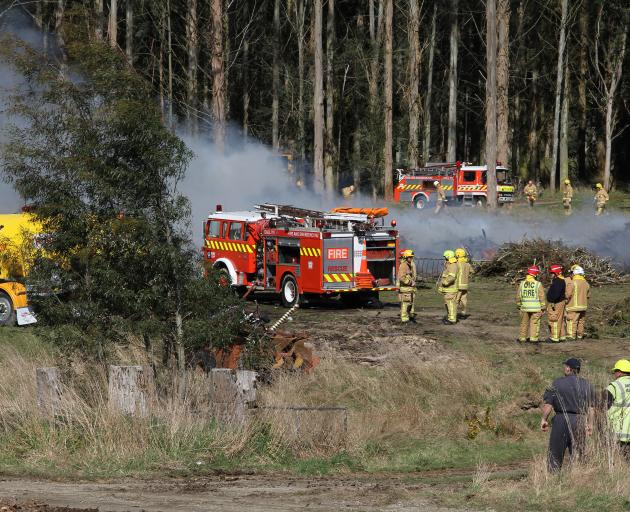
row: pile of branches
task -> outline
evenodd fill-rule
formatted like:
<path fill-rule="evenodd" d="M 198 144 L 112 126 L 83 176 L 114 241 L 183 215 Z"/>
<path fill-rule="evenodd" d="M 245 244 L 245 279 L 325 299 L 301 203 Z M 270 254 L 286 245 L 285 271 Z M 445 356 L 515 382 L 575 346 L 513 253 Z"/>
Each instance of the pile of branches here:
<path fill-rule="evenodd" d="M 551 265 L 558 264 L 563 266 L 567 275 L 571 266 L 575 264 L 582 266 L 588 281 L 595 286 L 620 283 L 628 281 L 629 276 L 616 270 L 608 259 L 597 256 L 583 248 L 566 246 L 563 242 L 539 239 L 525 240 L 518 242 L 509 242 L 502 245 L 492 259 L 481 264 L 476 271 L 477 275 L 488 276 L 500 276 L 513 283 L 523 279 L 528 267 L 535 264 L 541 269 L 540 279 L 544 282 L 549 282 L 551 277 L 548 271 Z"/>

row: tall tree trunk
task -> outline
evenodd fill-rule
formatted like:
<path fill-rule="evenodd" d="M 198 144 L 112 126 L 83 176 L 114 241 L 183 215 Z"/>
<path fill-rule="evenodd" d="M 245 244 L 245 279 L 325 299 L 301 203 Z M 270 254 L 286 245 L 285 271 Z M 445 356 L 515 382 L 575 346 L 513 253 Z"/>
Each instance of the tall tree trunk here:
<path fill-rule="evenodd" d="M 211 67 L 213 80 L 212 85 L 212 111 L 214 122 L 214 142 L 217 148 L 221 153 L 224 149 L 225 141 L 226 100 L 225 77 L 224 42 L 224 25 L 223 0 L 211 0 L 211 16 L 212 42 L 210 50 L 211 54 Z"/>
<path fill-rule="evenodd" d="M 95 22 L 96 26 L 95 27 L 95 36 L 97 40 L 102 40 L 103 34 L 104 10 L 104 0 L 95 0 L 95 18 L 96 16 Z"/>
<path fill-rule="evenodd" d="M 108 31 L 110 44 L 114 49 L 117 45 L 117 8 L 118 10 L 117 0 L 110 0 L 110 5 L 109 20 Z"/>
<path fill-rule="evenodd" d="M 172 36 L 171 13 L 171 7 L 170 0 L 167 0 L 166 5 L 167 44 L 168 79 L 168 123 L 169 129 L 173 129 L 174 117 L 173 106 L 174 101 L 173 94 L 173 53 Z"/>
<path fill-rule="evenodd" d="M 305 35 L 304 31 L 305 25 L 305 11 L 304 0 L 295 0 L 295 7 L 296 23 L 298 31 L 298 122 L 298 148 L 300 155 L 301 165 L 306 158 L 305 131 L 305 116 L 304 87 L 304 72 L 305 68 L 304 53 L 304 43 Z"/>
<path fill-rule="evenodd" d="M 560 130 L 559 153 L 559 189 L 562 189 L 564 180 L 568 179 L 569 164 L 568 143 L 569 115 L 569 78 L 568 59 L 565 59 L 564 82 L 564 86 L 561 110 L 561 123 Z"/>
<path fill-rule="evenodd" d="M 458 62 L 459 30 L 458 25 L 458 0 L 451 0 L 451 6 L 452 10 L 451 17 L 450 48 L 449 71 L 449 95 L 448 120 L 447 161 L 452 162 L 457 160 L 457 90 L 458 70 L 457 68 Z"/>
<path fill-rule="evenodd" d="M 384 59 L 384 126 L 385 130 L 384 153 L 384 180 L 383 184 L 384 188 L 384 196 L 386 200 L 393 200 L 393 125 L 392 111 L 393 105 L 393 0 L 386 0 L 385 10 Z"/>
<path fill-rule="evenodd" d="M 486 26 L 487 30 L 486 39 L 487 68 L 486 75 L 486 138 L 485 145 L 486 149 L 487 175 L 487 204 L 490 209 L 496 209 L 497 203 L 496 164 L 497 140 L 497 116 L 496 112 L 497 92 L 497 80 L 496 76 L 497 68 L 497 39 L 496 0 L 486 0 Z"/>
<path fill-rule="evenodd" d="M 280 0 L 274 0 L 273 35 L 273 42 L 272 83 L 272 147 L 277 150 L 279 147 L 279 117 L 280 71 L 279 55 L 280 37 Z"/>
<path fill-rule="evenodd" d="M 315 192 L 320 193 L 324 192 L 324 114 L 323 73 L 322 19 L 322 0 L 315 0 L 314 3 L 314 61 L 314 96 L 313 100 L 314 110 L 314 149 L 313 153 L 314 169 L 314 186 Z"/>
<path fill-rule="evenodd" d="M 429 57 L 427 73 L 427 90 L 425 100 L 424 115 L 423 156 L 424 164 L 426 165 L 430 158 L 431 136 L 431 112 L 433 73 L 434 54 L 435 50 L 436 30 L 437 7 L 437 3 L 435 3 L 431 23 L 431 33 L 429 45 Z"/>
<path fill-rule="evenodd" d="M 559 133 L 562 87 L 566 41 L 566 28 L 568 9 L 568 0 L 562 0 L 561 13 L 561 23 L 558 52 L 557 71 L 556 81 L 555 104 L 554 116 L 553 137 L 553 144 L 550 173 L 550 189 L 552 193 L 556 191 L 556 178 L 558 157 Z"/>
<path fill-rule="evenodd" d="M 515 40 L 518 42 L 515 61 L 516 73 L 518 80 L 514 99 L 513 118 L 511 123 L 512 127 L 512 135 L 510 144 L 511 152 L 511 168 L 524 177 L 526 168 L 521 161 L 521 151 L 523 142 L 523 135 L 525 131 L 522 113 L 521 96 L 522 83 L 527 83 L 524 65 L 523 50 L 525 46 L 523 39 L 523 30 L 525 9 L 524 8 L 524 0 L 520 0 L 517 10 L 517 27 Z"/>
<path fill-rule="evenodd" d="M 198 53 L 198 32 L 197 9 L 197 0 L 187 0 L 186 27 L 187 51 L 188 56 L 187 69 L 187 105 L 186 114 L 187 120 L 191 134 L 196 135 L 198 126 L 197 107 L 198 88 L 197 83 Z"/>
<path fill-rule="evenodd" d="M 510 4 L 509 0 L 499 0 L 497 5 L 498 31 L 497 79 L 497 158 L 503 165 L 507 165 L 509 161 L 509 119 L 508 98 L 509 76 L 509 33 L 510 11 Z"/>
<path fill-rule="evenodd" d="M 382 33 L 383 5 L 384 0 L 379 0 L 378 12 L 374 20 L 374 12 L 373 1 L 370 5 L 371 49 L 372 56 L 370 64 L 369 96 L 371 114 L 375 114 L 378 103 L 378 90 L 379 68 L 379 62 Z M 372 30 L 372 25 L 376 25 L 376 31 Z"/>
<path fill-rule="evenodd" d="M 249 37 L 246 30 L 243 37 L 243 47 L 242 70 L 243 103 L 243 136 L 246 141 L 249 134 L 249 114 L 250 94 L 249 90 L 250 86 L 249 79 Z M 244 10 L 244 19 L 249 20 L 249 13 L 248 4 L 246 1 L 243 8 Z"/>
<path fill-rule="evenodd" d="M 331 196 L 336 187 L 335 172 L 336 149 L 334 135 L 334 93 L 333 70 L 334 48 L 334 0 L 328 0 L 326 54 L 326 103 L 325 107 L 326 121 L 325 165 L 325 184 L 328 195 Z"/>
<path fill-rule="evenodd" d="M 420 158 L 418 145 L 419 137 L 420 107 L 420 95 L 419 91 L 420 83 L 420 62 L 421 58 L 420 39 L 420 8 L 418 0 L 409 0 L 408 36 L 409 40 L 409 131 L 408 156 L 409 164 L 413 167 L 418 167 Z"/>
<path fill-rule="evenodd" d="M 588 28 L 589 19 L 588 10 L 589 2 L 583 2 L 580 10 L 579 23 L 580 50 L 579 61 L 578 86 L 578 105 L 579 113 L 578 118 L 577 141 L 577 172 L 580 179 L 584 181 L 587 177 L 586 162 L 587 138 L 587 91 L 588 69 L 589 26 Z"/>
<path fill-rule="evenodd" d="M 531 93 L 532 102 L 528 140 L 528 178 L 534 180 L 538 179 L 539 175 L 539 140 L 540 104 L 542 100 L 539 96 L 538 91 L 538 70 L 532 71 L 532 95 Z"/>
<path fill-rule="evenodd" d="M 133 8 L 133 4 L 134 0 L 126 0 L 126 20 L 125 43 L 125 50 L 127 59 L 129 64 L 133 66 L 133 35 L 134 29 Z"/>

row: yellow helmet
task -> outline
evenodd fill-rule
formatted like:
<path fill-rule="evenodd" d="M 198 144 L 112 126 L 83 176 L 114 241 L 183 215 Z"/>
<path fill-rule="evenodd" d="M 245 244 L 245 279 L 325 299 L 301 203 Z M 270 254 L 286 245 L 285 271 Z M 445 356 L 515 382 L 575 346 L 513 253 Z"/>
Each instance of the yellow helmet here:
<path fill-rule="evenodd" d="M 565 185 L 569 185 L 570 184 L 570 180 L 569 179 L 565 179 L 564 182 Z"/>
<path fill-rule="evenodd" d="M 403 251 L 401 256 L 404 258 L 410 257 L 414 257 L 414 253 L 413 250 L 409 249 L 407 249 Z"/>
<path fill-rule="evenodd" d="M 455 258 L 455 252 L 451 250 L 447 250 L 445 251 L 444 251 L 443 255 L 445 259 L 449 260 L 453 258 Z"/>
<path fill-rule="evenodd" d="M 615 364 L 612 370 L 613 372 L 618 371 L 625 373 L 630 373 L 630 362 L 626 359 L 619 359 Z"/>
<path fill-rule="evenodd" d="M 601 183 L 597 183 L 596 186 L 597 189 L 602 189 L 603 187 Z"/>
<path fill-rule="evenodd" d="M 466 251 L 465 249 L 460 247 L 455 250 L 455 257 L 460 258 L 466 257 L 467 255 Z"/>

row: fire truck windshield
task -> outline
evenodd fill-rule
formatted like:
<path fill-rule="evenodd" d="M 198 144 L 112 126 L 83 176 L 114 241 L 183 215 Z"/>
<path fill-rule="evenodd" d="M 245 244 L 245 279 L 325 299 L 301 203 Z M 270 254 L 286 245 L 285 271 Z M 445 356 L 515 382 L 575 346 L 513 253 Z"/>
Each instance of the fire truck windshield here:
<path fill-rule="evenodd" d="M 511 183 L 511 179 L 509 171 L 506 169 L 496 169 L 496 171 L 497 183 L 502 185 L 509 184 Z"/>

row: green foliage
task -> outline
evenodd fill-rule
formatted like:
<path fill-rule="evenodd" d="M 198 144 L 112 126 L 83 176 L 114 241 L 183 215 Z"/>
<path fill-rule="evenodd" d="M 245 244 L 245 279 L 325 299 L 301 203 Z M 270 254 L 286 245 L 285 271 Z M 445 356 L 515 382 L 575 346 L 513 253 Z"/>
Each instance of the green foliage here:
<path fill-rule="evenodd" d="M 161 114 L 152 97 L 149 85 L 115 52 L 103 44 L 84 40 L 78 28 L 74 38 L 67 37 L 66 62 L 61 66 L 19 40 L 4 39 L 0 56 L 26 78 L 12 96 L 10 110 L 16 122 L 7 128 L 7 141 L 1 149 L 5 175 L 32 206 L 47 235 L 30 278 L 54 292 L 31 297 L 42 322 L 60 327 L 49 334 L 52 340 L 69 348 L 79 348 L 104 359 L 113 345 L 127 342 L 130 335 L 142 336 L 147 344 L 160 339 L 167 350 L 186 341 L 191 347 L 210 343 L 214 337 L 224 341 L 231 336 L 232 317 L 218 324 L 209 317 L 212 312 L 238 302 L 228 288 L 219 288 L 214 279 L 203 279 L 198 255 L 188 240 L 189 204 L 176 190 L 192 154 L 185 144 L 164 126 Z"/>

